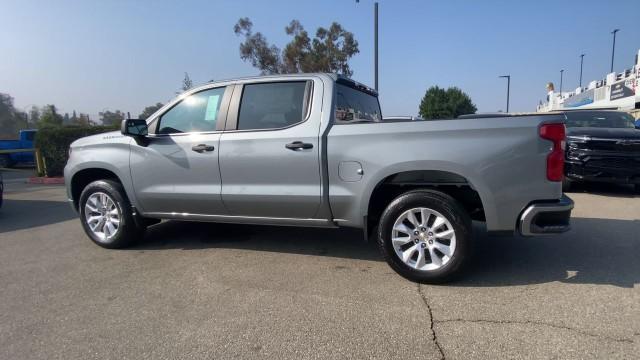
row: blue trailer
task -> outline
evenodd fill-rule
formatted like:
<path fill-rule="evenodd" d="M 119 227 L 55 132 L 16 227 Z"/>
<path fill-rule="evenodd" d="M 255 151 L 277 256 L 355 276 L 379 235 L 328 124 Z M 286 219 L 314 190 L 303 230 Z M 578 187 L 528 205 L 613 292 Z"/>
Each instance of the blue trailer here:
<path fill-rule="evenodd" d="M 34 140 L 37 130 L 33 129 L 28 130 L 21 130 L 19 133 L 19 138 L 16 140 L 0 140 L 0 168 L 7 168 L 19 164 L 33 164 L 35 161 L 33 151 L 10 153 L 2 153 L 3 150 L 33 149 L 34 145 Z"/>

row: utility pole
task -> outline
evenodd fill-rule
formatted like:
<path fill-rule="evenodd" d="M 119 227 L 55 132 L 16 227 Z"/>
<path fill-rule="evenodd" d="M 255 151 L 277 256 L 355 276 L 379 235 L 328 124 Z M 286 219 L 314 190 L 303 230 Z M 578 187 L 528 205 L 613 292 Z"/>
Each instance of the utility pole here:
<path fill-rule="evenodd" d="M 562 95 L 563 79 L 563 75 L 564 69 L 561 69 L 560 72 L 560 86 L 559 90 L 561 97 Z"/>
<path fill-rule="evenodd" d="M 580 71 L 579 86 L 582 87 L 582 83 L 583 67 L 583 59 L 585 55 L 584 53 L 580 55 L 581 59 L 580 66 Z"/>
<path fill-rule="evenodd" d="M 375 73 L 375 89 L 377 92 L 379 88 L 378 77 L 378 2 L 374 2 L 374 45 L 375 59 L 374 63 Z M 615 41 L 614 39 L 614 43 L 615 45 Z"/>
<path fill-rule="evenodd" d="M 374 87 L 377 92 L 379 88 L 378 73 L 378 9 L 379 5 L 377 1 L 374 4 Z M 356 0 L 356 3 L 359 3 L 359 0 Z"/>
<path fill-rule="evenodd" d="M 620 31 L 620 29 L 615 29 L 610 33 L 613 34 L 613 44 L 612 49 L 611 64 L 611 68 L 610 72 L 613 72 L 614 70 L 614 61 L 615 49 L 616 37 L 616 33 Z"/>
<path fill-rule="evenodd" d="M 506 78 L 507 80 L 507 98 L 506 110 L 507 114 L 509 111 L 509 107 L 510 89 L 510 75 L 501 75 L 503 76 L 499 76 L 499 78 Z"/>

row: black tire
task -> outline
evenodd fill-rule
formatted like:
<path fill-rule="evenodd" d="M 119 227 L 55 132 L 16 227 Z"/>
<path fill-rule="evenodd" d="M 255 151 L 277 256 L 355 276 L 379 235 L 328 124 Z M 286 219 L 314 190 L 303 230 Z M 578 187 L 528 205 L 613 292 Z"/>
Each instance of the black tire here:
<path fill-rule="evenodd" d="M 1 154 L 0 157 L 0 168 L 10 168 L 13 164 L 13 163 L 10 158 L 9 155 L 5 154 Z"/>
<path fill-rule="evenodd" d="M 115 181 L 109 180 L 98 180 L 87 185 L 81 193 L 78 206 L 79 210 L 81 223 L 85 232 L 93 242 L 102 247 L 112 249 L 123 248 L 128 246 L 134 241 L 144 236 L 145 226 L 138 226 L 134 220 L 131 205 L 121 184 Z M 119 225 L 115 235 L 110 239 L 106 241 L 101 239 L 95 234 L 91 230 L 85 219 L 85 206 L 87 201 L 91 195 L 98 192 L 106 193 L 113 200 L 121 215 Z"/>
<path fill-rule="evenodd" d="M 378 246 L 384 258 L 393 270 L 402 276 L 412 281 L 423 283 L 442 283 L 450 281 L 460 274 L 464 267 L 470 260 L 472 249 L 472 225 L 471 220 L 464 208 L 454 199 L 448 195 L 438 191 L 430 190 L 415 190 L 403 194 L 392 201 L 384 211 L 380 220 L 377 236 Z M 417 270 L 404 263 L 398 256 L 395 251 L 391 240 L 394 223 L 405 211 L 420 207 L 428 208 L 436 211 L 443 215 L 453 227 L 455 232 L 456 246 L 452 256 L 442 267 L 432 270 Z"/>
<path fill-rule="evenodd" d="M 563 192 L 569 192 L 571 189 L 572 185 L 572 181 L 565 177 L 564 177 L 562 181 L 562 188 Z"/>

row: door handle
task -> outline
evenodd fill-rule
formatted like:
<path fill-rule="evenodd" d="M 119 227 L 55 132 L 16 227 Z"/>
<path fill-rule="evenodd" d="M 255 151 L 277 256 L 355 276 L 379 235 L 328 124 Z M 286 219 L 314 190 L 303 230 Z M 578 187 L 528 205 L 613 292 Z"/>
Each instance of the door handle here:
<path fill-rule="evenodd" d="M 313 144 L 309 143 L 304 143 L 300 141 L 295 141 L 291 143 L 285 145 L 286 148 L 292 150 L 296 150 L 309 149 L 313 148 Z"/>
<path fill-rule="evenodd" d="M 216 148 L 212 145 L 202 144 L 197 144 L 199 145 L 194 145 L 192 148 L 192 150 L 199 153 L 206 152 L 214 151 L 215 149 Z"/>

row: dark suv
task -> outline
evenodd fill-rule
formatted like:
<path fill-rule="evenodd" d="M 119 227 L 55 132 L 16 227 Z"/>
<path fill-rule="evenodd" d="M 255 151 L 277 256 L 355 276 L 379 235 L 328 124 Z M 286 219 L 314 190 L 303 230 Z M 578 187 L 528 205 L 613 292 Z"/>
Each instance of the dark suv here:
<path fill-rule="evenodd" d="M 564 190 L 568 190 L 572 183 L 582 181 L 606 182 L 611 183 L 634 184 L 636 191 L 640 191 L 640 131 L 636 126 L 634 118 L 625 112 L 600 110 L 578 110 L 566 112 L 567 141 L 566 152 Z"/>

